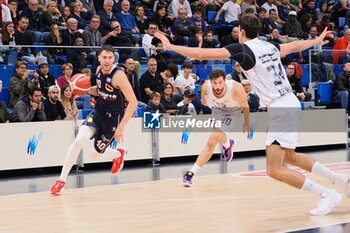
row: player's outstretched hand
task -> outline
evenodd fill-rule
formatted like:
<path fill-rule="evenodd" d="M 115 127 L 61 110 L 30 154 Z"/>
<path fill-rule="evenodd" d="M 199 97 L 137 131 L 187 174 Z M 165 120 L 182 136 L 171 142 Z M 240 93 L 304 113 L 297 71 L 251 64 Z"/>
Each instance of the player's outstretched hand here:
<path fill-rule="evenodd" d="M 171 45 L 170 41 L 168 39 L 165 35 L 158 31 L 153 35 L 162 41 L 163 45 L 166 49 L 170 49 L 169 48 Z"/>
<path fill-rule="evenodd" d="M 124 127 L 122 127 L 118 126 L 115 132 L 114 136 L 115 140 L 119 143 L 117 144 L 124 143 L 123 135 L 124 133 Z"/>
<path fill-rule="evenodd" d="M 320 35 L 318 39 L 319 40 L 319 44 L 322 46 L 330 42 L 328 41 L 330 40 L 323 40 L 326 38 L 334 38 L 334 34 L 333 36 L 332 31 L 327 31 L 328 27 L 326 27 L 322 33 Z"/>

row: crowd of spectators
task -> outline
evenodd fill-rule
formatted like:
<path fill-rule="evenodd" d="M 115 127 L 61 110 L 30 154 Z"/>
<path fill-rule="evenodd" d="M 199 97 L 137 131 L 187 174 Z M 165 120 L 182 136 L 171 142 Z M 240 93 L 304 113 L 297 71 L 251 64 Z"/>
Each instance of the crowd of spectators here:
<path fill-rule="evenodd" d="M 256 14 L 263 26 L 259 34 L 261 39 L 279 44 L 297 40 L 306 40 L 315 38 L 327 27 L 335 32 L 335 38 L 326 46 L 341 50 L 349 51 L 350 31 L 346 25 L 350 25 L 350 4 L 343 0 L 337 2 L 320 0 L 188 0 L 66 0 L 59 1 L 37 0 L 2 0 L 0 17 L 1 29 L 1 44 L 7 46 L 0 50 L 2 59 L 1 63 L 15 65 L 15 73 L 10 83 L 8 108 L 13 110 L 19 101 L 30 109 L 36 94 L 31 87 L 39 87 L 46 104 L 36 106 L 35 111 L 45 111 L 46 106 L 56 105 L 57 100 L 62 102 L 63 110 L 55 111 L 54 118 L 46 115 L 46 119 L 77 119 L 77 109 L 91 109 L 91 97 L 87 95 L 77 98 L 73 96 L 69 79 L 76 73 L 80 73 L 90 65 L 97 67 L 96 52 L 101 45 L 108 44 L 115 47 L 116 63 L 123 67 L 138 99 L 140 107 L 144 107 L 160 98 L 159 105 L 164 107 L 166 112 L 170 114 L 189 112 L 177 105 L 185 103 L 195 109 L 191 113 L 210 113 L 210 109 L 202 105 L 199 96 L 195 94 L 196 77 L 191 76 L 193 64 L 204 64 L 208 61 L 199 61 L 189 60 L 170 51 L 164 51 L 161 41 L 153 37 L 156 29 L 167 35 L 173 43 L 191 47 L 213 48 L 225 46 L 232 43 L 238 43 L 238 19 L 241 14 Z M 325 62 L 344 64 L 350 61 L 350 52 L 333 51 L 332 56 L 323 55 L 323 47 L 314 47 L 311 61 L 316 63 Z M 309 100 L 311 96 L 298 85 L 298 78 L 295 79 L 290 69 L 287 73 L 296 94 L 302 100 Z M 227 76 L 239 82 L 246 81 L 238 63 L 228 60 L 222 63 L 233 64 L 233 72 Z M 55 80 L 49 71 L 49 64 L 62 64 L 62 76 Z M 142 62 L 142 57 L 147 59 L 147 71 L 142 74 L 136 71 L 134 66 Z M 310 63 L 308 56 L 300 52 L 298 56 L 298 63 Z M 31 64 L 38 64 L 38 71 L 32 73 L 26 67 Z M 287 68 L 292 68 L 291 61 L 288 57 L 283 60 Z M 345 26 L 339 25 L 338 16 L 345 17 Z M 183 64 L 183 68 L 178 76 L 177 64 Z M 215 16 L 210 19 L 209 12 L 215 11 Z M 49 90 L 56 85 L 59 92 Z M 50 47 L 40 49 L 40 45 Z M 35 119 L 42 119 L 35 114 Z M 56 94 L 62 96 L 57 99 Z"/>

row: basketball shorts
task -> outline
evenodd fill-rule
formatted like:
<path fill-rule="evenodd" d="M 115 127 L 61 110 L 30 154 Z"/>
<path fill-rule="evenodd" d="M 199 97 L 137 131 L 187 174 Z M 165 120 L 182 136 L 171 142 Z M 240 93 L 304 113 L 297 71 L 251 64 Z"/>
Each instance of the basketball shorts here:
<path fill-rule="evenodd" d="M 300 122 L 301 106 L 299 101 L 294 94 L 289 94 L 275 101 L 268 106 L 268 117 L 269 117 L 267 138 L 266 143 L 267 146 L 271 145 L 275 140 L 284 148 L 295 149 L 300 139 Z"/>
<path fill-rule="evenodd" d="M 241 114 L 239 111 L 238 113 L 236 112 L 226 113 L 221 110 L 215 109 L 213 109 L 212 113 L 212 117 L 216 120 L 220 120 L 221 122 L 221 127 L 217 129 L 220 129 L 222 132 L 226 133 L 233 132 L 238 129 L 237 128 L 236 124 L 238 119 L 241 115 Z"/>
<path fill-rule="evenodd" d="M 85 120 L 83 124 L 88 126 L 93 127 L 96 129 L 95 135 L 93 136 L 94 140 L 94 146 L 95 150 L 99 153 L 103 153 L 109 145 L 113 142 L 114 138 L 114 134 L 119 123 L 123 116 L 122 114 L 113 114 L 96 109 L 93 109 Z"/>

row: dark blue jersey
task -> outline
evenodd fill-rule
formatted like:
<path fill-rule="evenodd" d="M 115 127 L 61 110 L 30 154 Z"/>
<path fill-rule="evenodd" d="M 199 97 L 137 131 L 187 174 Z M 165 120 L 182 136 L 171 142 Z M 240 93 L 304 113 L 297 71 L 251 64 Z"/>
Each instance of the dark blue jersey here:
<path fill-rule="evenodd" d="M 92 84 L 97 84 L 99 97 L 97 100 L 95 107 L 96 108 L 101 111 L 106 112 L 113 114 L 119 114 L 124 113 L 125 107 L 125 103 L 126 101 L 124 96 L 119 88 L 113 87 L 112 82 L 113 77 L 117 71 L 122 69 L 114 67 L 109 74 L 105 75 L 102 73 L 102 69 L 95 75 L 93 76 L 92 80 Z"/>

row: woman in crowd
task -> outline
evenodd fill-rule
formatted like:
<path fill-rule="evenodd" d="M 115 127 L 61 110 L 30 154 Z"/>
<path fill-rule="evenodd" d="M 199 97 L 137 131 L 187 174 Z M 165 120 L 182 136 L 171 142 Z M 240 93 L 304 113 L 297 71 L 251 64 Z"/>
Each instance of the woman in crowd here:
<path fill-rule="evenodd" d="M 68 118 L 68 119 L 75 120 L 75 122 L 78 118 L 78 109 L 76 104 L 74 100 L 74 95 L 73 97 L 72 89 L 70 85 L 66 84 L 61 89 L 61 94 L 60 99 L 62 104 L 64 108 L 64 110 Z"/>
<path fill-rule="evenodd" d="M 56 63 L 61 64 L 65 62 L 66 60 L 65 50 L 63 48 L 57 47 L 55 48 L 47 48 L 44 53 L 48 58 L 51 64 L 52 63 Z M 62 36 L 58 25 L 53 23 L 50 27 L 50 32 L 45 42 L 46 45 L 51 45 L 62 46 L 63 42 Z"/>

